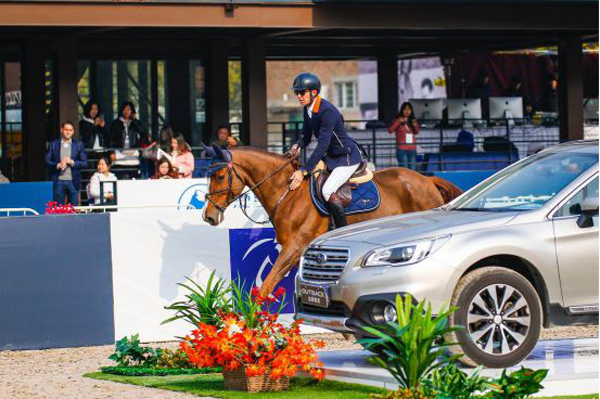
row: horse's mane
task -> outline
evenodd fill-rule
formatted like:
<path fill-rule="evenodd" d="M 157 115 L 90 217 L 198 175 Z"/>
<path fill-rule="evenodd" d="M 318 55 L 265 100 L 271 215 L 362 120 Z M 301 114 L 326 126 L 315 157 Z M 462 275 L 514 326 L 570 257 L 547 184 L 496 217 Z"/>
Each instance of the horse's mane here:
<path fill-rule="evenodd" d="M 247 153 L 254 154 L 266 157 L 274 161 L 284 161 L 288 160 L 288 158 L 280 154 L 275 153 L 264 150 L 259 148 L 253 147 L 243 146 L 245 147 L 237 147 L 230 150 L 234 157 L 236 153 Z"/>

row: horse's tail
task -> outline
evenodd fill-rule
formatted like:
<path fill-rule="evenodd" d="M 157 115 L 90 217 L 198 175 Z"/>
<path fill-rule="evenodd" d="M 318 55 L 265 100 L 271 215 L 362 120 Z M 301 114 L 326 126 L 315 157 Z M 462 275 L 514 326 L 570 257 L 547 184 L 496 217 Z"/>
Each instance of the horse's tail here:
<path fill-rule="evenodd" d="M 448 203 L 463 193 L 458 187 L 446 180 L 442 178 L 436 176 L 432 176 L 428 178 L 430 178 L 442 196 L 445 204 Z"/>

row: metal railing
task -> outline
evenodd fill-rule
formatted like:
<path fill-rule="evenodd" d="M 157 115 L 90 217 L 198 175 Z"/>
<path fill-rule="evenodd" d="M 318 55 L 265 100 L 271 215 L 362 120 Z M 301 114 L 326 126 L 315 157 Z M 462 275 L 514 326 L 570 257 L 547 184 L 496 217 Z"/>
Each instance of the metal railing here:
<path fill-rule="evenodd" d="M 35 210 L 31 208 L 0 208 L 0 217 L 9 217 L 14 213 L 20 213 L 20 216 L 39 216 L 39 213 Z"/>

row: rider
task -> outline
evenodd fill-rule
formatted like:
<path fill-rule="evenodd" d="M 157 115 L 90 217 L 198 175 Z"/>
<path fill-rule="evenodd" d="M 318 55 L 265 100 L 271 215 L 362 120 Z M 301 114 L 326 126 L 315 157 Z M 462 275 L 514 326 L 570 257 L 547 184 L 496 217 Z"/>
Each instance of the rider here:
<path fill-rule="evenodd" d="M 319 78 L 311 73 L 301 73 L 294 80 L 292 89 L 303 107 L 304 119 L 302 137 L 290 150 L 293 154 L 298 154 L 300 150 L 307 147 L 311 140 L 313 133 L 319 142 L 308 161 L 299 170 L 295 171 L 291 178 L 290 189 L 295 190 L 312 171 L 320 160 L 324 161 L 331 173 L 323 187 L 322 194 L 330 211 L 335 229 L 347 225 L 345 211 L 340 199 L 335 192 L 346 183 L 362 162 L 362 155 L 356 142 L 350 138 L 344 127 L 343 117 L 335 106 L 319 96 L 321 85 Z"/>

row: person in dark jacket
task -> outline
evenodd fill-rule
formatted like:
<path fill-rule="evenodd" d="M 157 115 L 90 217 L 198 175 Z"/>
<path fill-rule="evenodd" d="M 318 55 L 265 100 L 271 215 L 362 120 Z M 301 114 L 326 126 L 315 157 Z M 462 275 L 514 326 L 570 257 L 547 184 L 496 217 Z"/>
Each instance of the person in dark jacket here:
<path fill-rule="evenodd" d="M 322 188 L 322 194 L 331 213 L 335 228 L 344 227 L 347 223 L 344 208 L 336 192 L 352 175 L 358 168 L 363 160 L 360 150 L 357 144 L 346 132 L 342 115 L 334 105 L 319 96 L 321 85 L 319 78 L 311 73 L 302 73 L 295 78 L 292 88 L 300 103 L 304 108 L 304 119 L 302 137 L 297 143 L 292 146 L 291 153 L 296 154 L 309 145 L 313 135 L 317 138 L 318 142 L 317 146 L 306 163 L 292 175 L 290 189 L 294 190 L 299 187 L 305 177 L 311 173 L 319 161 L 323 160 L 331 174 Z"/>
<path fill-rule="evenodd" d="M 61 205 L 67 196 L 67 203 L 74 205 L 79 205 L 78 197 L 81 181 L 81 169 L 86 168 L 88 164 L 83 142 L 72 138 L 75 132 L 75 128 L 73 123 L 67 121 L 62 123 L 61 128 L 61 138 L 51 142 L 45 157 L 45 162 L 49 169 L 53 185 L 53 200 Z"/>
<path fill-rule="evenodd" d="M 144 135 L 144 130 L 140 122 L 136 118 L 136 109 L 132 102 L 127 101 L 123 103 L 120 109 L 119 117 L 112 122 L 110 129 L 110 137 L 111 147 L 127 149 L 132 148 L 137 148 L 141 145 L 141 140 Z"/>
<path fill-rule="evenodd" d="M 79 133 L 82 141 L 86 149 L 102 150 L 105 146 L 107 131 L 104 120 L 100 115 L 100 108 L 97 102 L 93 101 L 90 101 L 84 105 L 84 115 L 79 124 Z"/>

